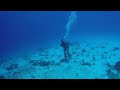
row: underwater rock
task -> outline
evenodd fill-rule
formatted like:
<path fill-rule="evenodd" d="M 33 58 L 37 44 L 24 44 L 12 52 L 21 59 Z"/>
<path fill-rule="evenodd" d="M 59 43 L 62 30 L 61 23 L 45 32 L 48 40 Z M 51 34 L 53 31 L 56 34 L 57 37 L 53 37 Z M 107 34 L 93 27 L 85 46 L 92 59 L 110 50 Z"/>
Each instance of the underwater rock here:
<path fill-rule="evenodd" d="M 112 54 L 112 56 L 116 56 L 116 54 Z"/>
<path fill-rule="evenodd" d="M 69 59 L 61 59 L 60 62 L 61 63 L 65 62 L 66 63 L 70 62 L 69 61 Z"/>
<path fill-rule="evenodd" d="M 77 52 L 72 52 L 72 54 L 77 54 Z"/>
<path fill-rule="evenodd" d="M 100 78 L 96 78 L 94 79 L 98 79 Z"/>
<path fill-rule="evenodd" d="M 83 53 L 87 52 L 86 49 L 82 49 L 82 53 Z"/>
<path fill-rule="evenodd" d="M 81 65 L 93 66 L 88 62 L 85 62 L 84 58 L 83 60 L 82 58 L 82 64 Z"/>
<path fill-rule="evenodd" d="M 104 52 L 104 54 L 107 54 L 109 52 Z"/>
<path fill-rule="evenodd" d="M 120 71 L 120 61 L 116 62 L 116 63 L 114 67 L 119 73 Z"/>
<path fill-rule="evenodd" d="M 11 70 L 16 69 L 18 68 L 18 64 L 12 64 L 5 69 L 9 71 Z"/>
<path fill-rule="evenodd" d="M 55 65 L 60 66 L 60 63 L 56 63 Z"/>
<path fill-rule="evenodd" d="M 55 61 L 52 60 L 50 63 L 50 65 L 55 65 Z"/>
<path fill-rule="evenodd" d="M 89 46 L 89 43 L 87 43 L 86 46 Z"/>
<path fill-rule="evenodd" d="M 107 67 L 112 68 L 112 64 L 111 66 L 109 62 L 106 63 Z"/>
<path fill-rule="evenodd" d="M 106 48 L 104 47 L 106 46 L 101 46 L 102 49 Z"/>
<path fill-rule="evenodd" d="M 0 74 L 0 79 L 5 79 L 5 76 L 1 75 Z"/>
<path fill-rule="evenodd" d="M 114 51 L 120 50 L 120 48 L 118 47 L 114 47 L 113 50 Z"/>
<path fill-rule="evenodd" d="M 76 60 L 73 61 L 76 63 Z"/>
<path fill-rule="evenodd" d="M 117 74 L 111 71 L 113 70 L 109 69 L 105 72 L 107 72 L 108 78 L 109 79 L 118 79 L 118 74 Z"/>
<path fill-rule="evenodd" d="M 90 63 L 86 62 L 85 62 L 80 65 L 83 65 L 92 66 Z"/>
<path fill-rule="evenodd" d="M 94 46 L 93 48 L 92 46 L 91 50 L 95 50 Z"/>
<path fill-rule="evenodd" d="M 80 56 L 79 55 L 75 55 L 76 58 Z"/>
<path fill-rule="evenodd" d="M 50 61 L 47 61 L 47 62 L 43 60 L 31 60 L 30 63 L 32 63 L 33 66 L 40 66 L 44 67 L 50 65 L 51 64 Z"/>
<path fill-rule="evenodd" d="M 95 56 L 94 54 L 93 57 L 93 61 L 96 61 Z"/>
<path fill-rule="evenodd" d="M 101 59 L 105 59 L 103 58 L 105 57 L 103 53 L 101 56 Z"/>

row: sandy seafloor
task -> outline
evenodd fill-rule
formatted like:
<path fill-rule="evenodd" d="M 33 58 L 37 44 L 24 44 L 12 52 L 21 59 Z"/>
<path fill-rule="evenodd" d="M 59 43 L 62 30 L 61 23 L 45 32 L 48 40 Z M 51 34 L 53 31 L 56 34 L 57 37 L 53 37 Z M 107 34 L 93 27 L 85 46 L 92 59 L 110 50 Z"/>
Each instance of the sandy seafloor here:
<path fill-rule="evenodd" d="M 46 49 L 43 49 L 39 48 L 27 53 L 23 53 L 21 54 L 19 53 L 15 55 L 12 55 L 8 57 L 3 57 L 0 64 L 0 78 L 9 79 L 119 79 L 119 74 L 117 74 L 117 72 L 114 68 L 115 63 L 120 60 L 120 43 L 117 41 L 94 41 L 82 40 L 84 41 L 75 42 L 71 42 L 70 45 L 70 49 L 71 59 L 69 59 L 69 62 L 62 62 L 63 57 L 64 59 L 63 52 L 63 48 L 62 48 L 58 45 L 54 47 Z"/>

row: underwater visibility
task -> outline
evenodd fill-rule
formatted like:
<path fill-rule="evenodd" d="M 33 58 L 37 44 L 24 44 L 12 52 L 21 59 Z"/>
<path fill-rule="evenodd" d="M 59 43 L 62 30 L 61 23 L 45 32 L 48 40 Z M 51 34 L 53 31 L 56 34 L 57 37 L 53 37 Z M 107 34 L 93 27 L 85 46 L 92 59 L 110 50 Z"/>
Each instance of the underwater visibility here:
<path fill-rule="evenodd" d="M 120 11 L 0 11 L 0 79 L 120 79 Z"/>

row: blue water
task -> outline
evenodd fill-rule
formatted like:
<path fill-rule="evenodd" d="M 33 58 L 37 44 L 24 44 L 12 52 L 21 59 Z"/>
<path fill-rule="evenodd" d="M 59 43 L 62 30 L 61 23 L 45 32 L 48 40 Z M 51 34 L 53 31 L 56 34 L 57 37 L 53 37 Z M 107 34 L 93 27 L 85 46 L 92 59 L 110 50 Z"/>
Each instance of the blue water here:
<path fill-rule="evenodd" d="M 4 53 L 11 51 L 14 49 L 22 48 L 25 47 L 30 48 L 31 46 L 38 45 L 42 47 L 48 47 L 54 43 L 59 43 L 60 38 L 62 37 L 65 32 L 66 32 L 65 27 L 68 21 L 68 18 L 71 12 L 69 11 L 1 11 L 0 14 L 0 51 L 2 54 L 4 50 Z M 90 38 L 92 37 L 93 39 L 99 36 L 100 37 L 108 36 L 117 37 L 119 40 L 120 28 L 120 12 L 118 11 L 78 11 L 77 14 L 77 20 L 72 26 L 69 37 L 70 39 L 74 39 L 77 35 L 78 37 L 76 38 Z"/>
<path fill-rule="evenodd" d="M 67 40 L 73 42 L 71 41 L 90 40 L 95 40 L 98 42 L 106 40 L 109 42 L 117 40 L 120 41 L 120 11 L 76 11 L 73 15 L 72 17 L 71 12 L 73 11 L 0 11 L 0 63 L 2 63 L 2 61 L 1 57 L 4 56 L 14 55 L 17 53 L 19 54 L 22 49 L 24 53 L 26 52 L 30 52 L 35 49 L 38 48 L 46 49 L 47 48 L 53 48 L 60 45 L 60 39 L 64 37 L 65 34 L 67 39 Z M 119 52 L 115 55 L 119 56 Z M 69 26 L 66 28 L 67 24 Z M 98 57 L 100 56 L 95 56 Z M 109 59 L 112 60 L 114 59 Z"/>
<path fill-rule="evenodd" d="M 15 48 L 27 46 L 28 47 L 33 45 L 40 44 L 41 46 L 42 47 L 46 45 L 47 42 L 47 47 L 50 45 L 48 44 L 57 43 L 59 42 L 59 40 L 65 32 L 65 27 L 68 21 L 68 18 L 71 12 L 69 11 L 1 11 L 0 14 L 0 48 L 6 52 Z M 111 36 L 119 38 L 120 30 L 120 12 L 118 11 L 78 11 L 77 14 L 77 20 L 72 26 L 72 30 L 70 31 L 71 39 L 74 39 L 76 35 L 82 38 L 82 37 L 87 38 L 93 37 L 94 38 L 97 36 L 101 37 L 106 36 Z"/>
<path fill-rule="evenodd" d="M 65 29 L 64 28 L 67 22 L 67 19 L 70 13 L 71 12 L 67 12 L 61 11 L 62 12 L 46 11 L 1 11 L 0 14 L 0 48 L 5 52 L 11 51 L 16 48 L 16 49 L 18 48 L 27 47 L 27 48 L 32 46 L 37 45 L 39 44 L 41 47 L 45 47 L 49 47 L 49 44 L 54 42 L 58 42 L 58 40 L 65 31 Z M 46 46 L 46 42 L 48 45 Z"/>

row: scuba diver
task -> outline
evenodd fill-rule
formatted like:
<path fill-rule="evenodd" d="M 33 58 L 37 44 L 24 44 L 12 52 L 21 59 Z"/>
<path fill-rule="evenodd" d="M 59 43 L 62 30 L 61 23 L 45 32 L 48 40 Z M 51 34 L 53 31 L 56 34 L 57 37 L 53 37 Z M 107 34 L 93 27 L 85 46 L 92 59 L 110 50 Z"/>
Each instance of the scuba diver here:
<path fill-rule="evenodd" d="M 60 46 L 63 47 L 64 51 L 64 55 L 66 61 L 67 60 L 70 58 L 69 49 L 69 43 L 65 41 L 62 39 L 61 40 Z"/>

